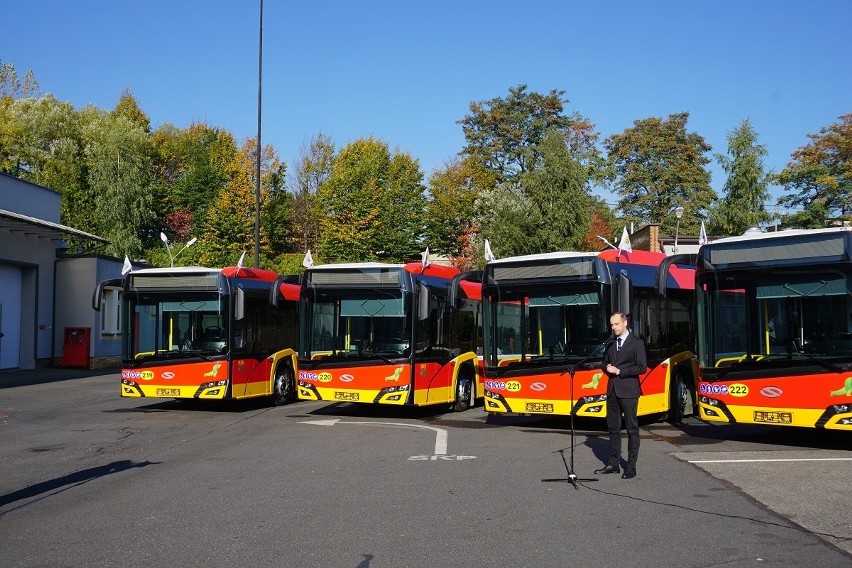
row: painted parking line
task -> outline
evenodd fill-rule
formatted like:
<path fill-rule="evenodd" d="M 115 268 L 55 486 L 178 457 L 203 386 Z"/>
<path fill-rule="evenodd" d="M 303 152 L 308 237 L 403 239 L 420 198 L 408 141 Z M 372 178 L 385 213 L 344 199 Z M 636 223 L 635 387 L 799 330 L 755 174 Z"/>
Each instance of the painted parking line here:
<path fill-rule="evenodd" d="M 751 463 L 774 462 L 802 462 L 825 461 L 852 461 L 852 457 L 838 457 L 836 458 L 774 458 L 752 459 L 731 459 L 709 460 L 687 460 L 687 462 L 696 464 L 707 463 Z"/>

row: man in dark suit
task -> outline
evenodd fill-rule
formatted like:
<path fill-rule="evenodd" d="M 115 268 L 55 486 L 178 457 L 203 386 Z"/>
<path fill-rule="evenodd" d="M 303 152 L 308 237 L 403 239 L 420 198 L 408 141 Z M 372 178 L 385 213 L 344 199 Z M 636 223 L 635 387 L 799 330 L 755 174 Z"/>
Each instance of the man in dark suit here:
<path fill-rule="evenodd" d="M 607 390 L 606 417 L 610 440 L 610 453 L 608 463 L 604 468 L 596 470 L 596 474 L 620 473 L 622 413 L 628 436 L 628 459 L 622 479 L 630 479 L 636 476 L 636 471 L 640 442 L 637 412 L 638 408 L 638 400 L 641 394 L 640 376 L 647 371 L 647 359 L 644 342 L 627 329 L 627 315 L 621 312 L 614 312 L 610 318 L 610 325 L 614 339 L 605 350 L 602 369 L 609 378 Z"/>

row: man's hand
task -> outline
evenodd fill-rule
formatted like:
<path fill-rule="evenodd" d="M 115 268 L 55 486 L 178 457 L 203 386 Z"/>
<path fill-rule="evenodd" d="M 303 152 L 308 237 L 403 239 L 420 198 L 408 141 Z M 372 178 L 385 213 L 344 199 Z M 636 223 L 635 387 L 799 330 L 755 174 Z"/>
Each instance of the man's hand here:
<path fill-rule="evenodd" d="M 620 375 L 620 370 L 616 367 L 611 364 L 607 364 L 607 372 L 612 375 Z"/>

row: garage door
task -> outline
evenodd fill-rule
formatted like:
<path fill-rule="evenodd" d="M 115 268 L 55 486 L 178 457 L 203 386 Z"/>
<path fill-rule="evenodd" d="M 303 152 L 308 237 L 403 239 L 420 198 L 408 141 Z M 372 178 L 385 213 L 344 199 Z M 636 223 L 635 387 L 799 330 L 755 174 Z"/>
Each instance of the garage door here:
<path fill-rule="evenodd" d="M 0 331 L 3 335 L 0 339 L 0 369 L 9 369 L 19 367 L 20 361 L 21 297 L 21 270 L 16 267 L 5 265 L 0 265 Z"/>

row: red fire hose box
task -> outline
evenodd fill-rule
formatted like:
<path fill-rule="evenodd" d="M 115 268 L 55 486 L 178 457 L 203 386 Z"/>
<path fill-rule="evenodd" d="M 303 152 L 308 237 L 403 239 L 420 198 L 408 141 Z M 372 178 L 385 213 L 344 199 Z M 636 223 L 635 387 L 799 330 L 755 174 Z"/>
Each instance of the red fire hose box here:
<path fill-rule="evenodd" d="M 63 367 L 74 367 L 89 368 L 90 338 L 91 327 L 66 327 L 64 330 L 63 353 Z"/>

